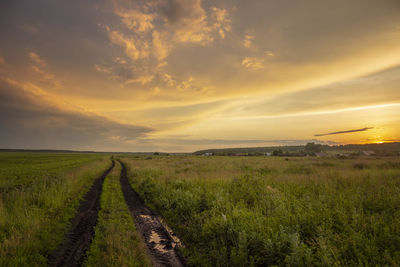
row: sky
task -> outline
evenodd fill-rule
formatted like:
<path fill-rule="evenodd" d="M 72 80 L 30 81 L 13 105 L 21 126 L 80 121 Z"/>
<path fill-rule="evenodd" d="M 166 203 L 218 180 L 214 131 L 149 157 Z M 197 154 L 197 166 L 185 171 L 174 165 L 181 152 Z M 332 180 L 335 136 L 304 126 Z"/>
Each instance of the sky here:
<path fill-rule="evenodd" d="M 400 0 L 301 0 L 297 1 L 281 0 L 130 0 L 68 0 L 2 0 L 0 6 L 0 148 L 93 150 L 98 151 L 142 151 L 187 152 L 210 148 L 295 145 L 313 142 L 332 145 L 354 143 L 380 143 L 400 140 Z"/>

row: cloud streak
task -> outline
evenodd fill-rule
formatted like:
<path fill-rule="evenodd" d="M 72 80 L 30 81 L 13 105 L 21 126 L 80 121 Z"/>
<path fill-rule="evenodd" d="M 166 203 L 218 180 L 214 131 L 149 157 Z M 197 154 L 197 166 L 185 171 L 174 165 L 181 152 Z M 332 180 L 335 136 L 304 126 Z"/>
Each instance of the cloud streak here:
<path fill-rule="evenodd" d="M 333 132 L 330 133 L 318 134 L 313 135 L 317 137 L 322 136 L 332 135 L 343 134 L 356 132 L 360 132 L 367 131 L 375 128 L 373 127 L 365 127 L 365 128 L 349 130 Z"/>

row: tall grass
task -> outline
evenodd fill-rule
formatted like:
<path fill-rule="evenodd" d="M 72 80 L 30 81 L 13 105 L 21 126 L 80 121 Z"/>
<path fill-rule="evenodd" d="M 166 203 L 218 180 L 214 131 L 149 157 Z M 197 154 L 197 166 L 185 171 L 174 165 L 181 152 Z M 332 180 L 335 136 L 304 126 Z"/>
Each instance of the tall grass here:
<path fill-rule="evenodd" d="M 146 248 L 144 244 L 136 231 L 134 223 L 124 199 L 119 180 L 121 167 L 118 162 L 115 168 L 106 178 L 103 186 L 103 190 L 100 201 L 101 208 L 97 225 L 95 231 L 95 236 L 88 252 L 88 257 L 85 266 L 150 266 L 151 264 L 147 255 Z"/>
<path fill-rule="evenodd" d="M 191 266 L 221 266 L 318 265 L 322 266 L 341 265 L 396 265 L 400 260 L 400 171 L 398 158 L 374 159 L 341 159 L 291 158 L 287 161 L 281 158 L 245 157 L 153 157 L 152 161 L 139 158 L 124 159 L 129 167 L 129 179 L 148 204 L 159 211 L 185 244 L 184 252 Z"/>
<path fill-rule="evenodd" d="M 112 163 L 102 155 L 47 153 L 0 153 L 0 190 L 1 194 L 0 201 L 0 266 L 46 265 L 48 256 L 63 239 L 65 233 L 68 229 L 69 219 L 73 217 L 80 200 L 96 178 Z"/>

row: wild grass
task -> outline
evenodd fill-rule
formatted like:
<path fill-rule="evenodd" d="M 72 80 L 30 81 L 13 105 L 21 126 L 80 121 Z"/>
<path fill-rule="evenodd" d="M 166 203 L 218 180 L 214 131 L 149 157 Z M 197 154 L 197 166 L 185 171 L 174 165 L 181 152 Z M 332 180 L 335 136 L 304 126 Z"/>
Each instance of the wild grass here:
<path fill-rule="evenodd" d="M 62 241 L 65 233 L 68 229 L 69 221 L 75 214 L 76 209 L 82 196 L 89 189 L 93 182 L 112 162 L 103 155 L 50 153 L 0 153 L 0 266 L 46 265 L 48 256 Z"/>
<path fill-rule="evenodd" d="M 400 261 L 400 177 L 399 158 L 366 159 L 292 158 L 288 159 L 271 157 L 164 157 L 158 156 L 148 160 L 141 158 L 127 158 L 123 160 L 128 164 L 130 181 L 148 204 L 160 212 L 185 245 L 184 252 L 191 266 L 225 266 L 316 265 L 320 266 L 343 265 L 389 265 L 396 266 Z"/>
<path fill-rule="evenodd" d="M 101 208 L 97 225 L 95 231 L 95 236 L 88 252 L 88 257 L 85 266 L 151 266 L 146 250 L 145 246 L 137 232 L 134 223 L 124 199 L 119 180 L 121 167 L 118 162 L 115 168 L 106 178 L 103 186 L 103 190 L 100 201 Z"/>

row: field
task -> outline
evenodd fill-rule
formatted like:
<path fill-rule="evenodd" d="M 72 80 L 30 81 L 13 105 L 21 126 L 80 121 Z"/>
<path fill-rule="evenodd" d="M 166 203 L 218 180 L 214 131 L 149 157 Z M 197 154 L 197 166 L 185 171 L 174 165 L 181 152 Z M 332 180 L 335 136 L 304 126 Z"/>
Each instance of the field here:
<path fill-rule="evenodd" d="M 30 264 L 39 265 L 46 265 L 48 255 L 62 241 L 64 234 L 68 228 L 69 220 L 73 216 L 83 194 L 90 187 L 94 180 L 110 163 L 104 155 L 90 154 L 33 153 L 18 153 L 2 152 L 0 156 L 0 190 L 1 194 L 0 203 L 0 266 L 21 266 Z"/>
<path fill-rule="evenodd" d="M 342 265 L 346 266 L 363 265 L 397 265 L 400 261 L 400 158 L 368 159 L 327 159 L 306 157 L 288 159 L 276 157 L 153 157 L 152 159 L 138 158 L 123 159 L 130 167 L 130 180 L 134 187 L 151 207 L 158 211 L 181 239 L 185 247 L 183 250 L 190 266 L 223 266 L 316 265 L 323 266 Z"/>
<path fill-rule="evenodd" d="M 92 200 L 96 208 L 85 213 L 97 217 L 93 222 L 95 226 L 88 230 L 78 227 L 87 236 L 85 248 L 76 255 L 79 264 L 86 266 L 145 266 L 164 261 L 163 254 L 174 253 L 176 244 L 180 245 L 176 255 L 177 262 L 184 256 L 182 264 L 192 266 L 303 266 L 307 265 L 330 266 L 378 265 L 397 266 L 400 261 L 400 157 L 365 158 L 270 157 L 186 156 L 144 155 L 125 154 L 112 156 L 105 154 L 1 152 L 0 157 L 0 266 L 20 266 L 29 264 L 37 266 L 54 265 L 55 259 L 62 254 L 64 245 L 74 233 L 79 214 L 83 214 L 86 201 Z M 95 198 L 91 193 L 96 183 L 99 189 Z M 159 243 L 153 237 L 161 239 Z"/>

